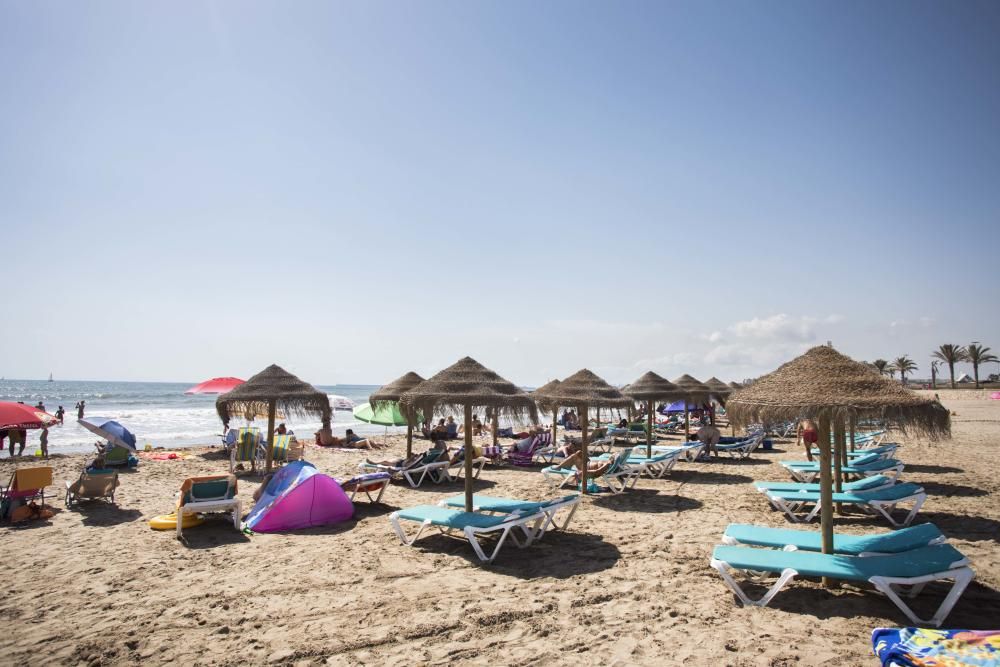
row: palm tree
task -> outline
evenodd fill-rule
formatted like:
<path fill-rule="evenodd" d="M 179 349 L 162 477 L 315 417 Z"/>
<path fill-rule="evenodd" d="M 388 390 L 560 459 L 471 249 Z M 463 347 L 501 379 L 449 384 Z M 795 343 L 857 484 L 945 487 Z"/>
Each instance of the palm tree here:
<path fill-rule="evenodd" d="M 982 364 L 1000 361 L 996 355 L 990 353 L 991 348 L 983 346 L 978 342 L 973 342 L 968 347 L 966 351 L 966 359 L 973 365 L 975 384 L 977 390 L 980 386 L 979 379 L 979 366 Z"/>
<path fill-rule="evenodd" d="M 966 360 L 967 356 L 967 351 L 963 346 L 951 344 L 941 344 L 938 349 L 932 353 L 932 357 L 940 360 L 948 364 L 950 375 L 950 382 L 951 388 L 955 389 L 955 377 L 954 368 L 955 364 Z"/>
<path fill-rule="evenodd" d="M 894 366 L 890 365 L 888 365 L 885 370 L 885 373 L 888 374 L 891 379 L 894 379 L 896 370 Z"/>
<path fill-rule="evenodd" d="M 882 375 L 886 374 L 887 369 L 889 364 L 887 360 L 881 359 L 876 359 L 871 365 Z"/>
<path fill-rule="evenodd" d="M 939 365 L 940 367 L 941 362 L 937 360 L 933 360 L 931 363 L 931 377 L 932 389 L 937 389 L 936 385 L 936 381 Z"/>
<path fill-rule="evenodd" d="M 901 374 L 901 382 L 904 386 L 906 383 L 906 374 L 914 371 L 918 369 L 918 366 L 906 354 L 893 361 L 892 367 Z"/>

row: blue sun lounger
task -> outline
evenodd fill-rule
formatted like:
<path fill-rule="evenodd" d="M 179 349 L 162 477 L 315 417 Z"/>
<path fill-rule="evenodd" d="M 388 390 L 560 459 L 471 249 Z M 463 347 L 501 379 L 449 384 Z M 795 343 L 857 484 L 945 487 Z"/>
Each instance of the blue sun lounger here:
<path fill-rule="evenodd" d="M 841 468 L 843 475 L 854 477 L 862 477 L 876 475 L 890 475 L 897 480 L 904 469 L 903 463 L 895 459 L 877 460 L 863 463 L 861 459 L 856 460 L 849 466 L 845 466 Z M 820 474 L 820 468 L 818 462 L 793 462 L 785 461 L 780 464 L 787 469 L 794 479 L 804 482 L 813 482 Z"/>
<path fill-rule="evenodd" d="M 877 447 L 845 452 L 846 456 L 849 460 L 854 460 L 861 459 L 868 456 L 877 455 L 881 458 L 889 458 L 893 456 L 900 446 L 896 443 L 889 443 Z M 811 452 L 814 456 L 818 456 L 820 452 L 819 448 L 812 448 Z"/>
<path fill-rule="evenodd" d="M 853 492 L 871 490 L 891 486 L 896 483 L 894 479 L 880 475 L 865 477 L 858 480 L 842 483 L 843 492 Z M 792 482 L 755 482 L 755 487 L 761 492 L 774 491 L 810 491 L 819 492 L 822 486 L 818 483 Z"/>
<path fill-rule="evenodd" d="M 946 538 L 934 524 L 927 523 L 892 531 L 865 535 L 834 533 L 833 551 L 838 554 L 858 556 L 863 555 L 898 553 L 944 542 Z M 730 524 L 722 536 L 722 544 L 754 546 L 789 550 L 822 551 L 822 534 L 818 531 L 776 528 L 743 524 Z"/>
<path fill-rule="evenodd" d="M 914 624 L 940 626 L 974 577 L 968 561 L 959 551 L 949 544 L 937 544 L 895 554 L 868 556 L 852 556 L 800 551 L 788 551 L 736 546 L 716 546 L 713 552 L 710 565 L 718 570 L 726 584 L 744 605 L 766 606 L 781 589 L 796 576 L 823 577 L 855 582 L 869 582 L 888 597 Z M 916 597 L 927 583 L 953 579 L 954 584 L 931 619 L 920 619 L 899 595 L 901 587 L 910 586 L 909 597 Z M 736 571 L 779 575 L 774 584 L 758 600 L 751 599 L 733 577 Z"/>
<path fill-rule="evenodd" d="M 492 515 L 475 512 L 467 512 L 449 509 L 433 505 L 420 505 L 391 513 L 389 519 L 392 527 L 403 544 L 410 546 L 420 537 L 426 528 L 434 526 L 443 534 L 450 534 L 454 531 L 461 531 L 470 544 L 481 561 L 491 563 L 495 558 L 508 537 L 518 546 L 523 548 L 529 545 L 545 520 L 545 515 L 542 511 Z M 499 539 L 489 556 L 485 552 L 478 539 L 499 532 Z M 402 526 L 403 521 L 418 523 L 420 527 L 412 537 L 408 537 Z M 521 529 L 526 538 L 523 545 L 511 531 L 516 528 Z"/>
<path fill-rule="evenodd" d="M 588 482 L 595 482 L 599 479 L 607 483 L 609 489 L 616 494 L 623 493 L 628 487 L 634 487 L 640 472 L 639 467 L 630 465 L 628 461 L 634 448 L 626 447 L 620 452 L 616 454 L 607 470 L 596 476 L 590 473 L 587 474 Z M 575 481 L 579 484 L 577 477 L 578 471 L 577 467 L 569 468 L 563 468 L 559 466 L 550 466 L 540 470 L 544 478 L 557 489 Z"/>
<path fill-rule="evenodd" d="M 531 513 L 542 512 L 545 516 L 545 520 L 538 529 L 537 533 L 531 536 L 532 542 L 540 539 L 550 527 L 554 530 L 566 528 L 574 515 L 581 498 L 579 495 L 570 495 L 546 501 L 528 501 L 485 495 L 473 494 L 473 511 L 480 512 L 508 514 L 516 512 L 525 513 Z M 465 509 L 465 494 L 459 494 L 441 501 L 440 505 L 448 508 Z M 569 508 L 569 512 L 559 525 L 555 520 L 556 515 L 560 510 Z"/>
<path fill-rule="evenodd" d="M 847 504 L 874 511 L 886 518 L 893 527 L 908 526 L 919 511 L 926 498 L 926 493 L 922 487 L 912 483 L 903 483 L 870 491 L 832 493 L 832 502 L 839 504 Z M 808 522 L 818 516 L 822 506 L 820 492 L 772 491 L 763 491 L 774 507 L 784 512 L 793 521 Z M 891 514 L 899 504 L 913 502 L 914 506 L 902 521 L 897 522 Z M 807 505 L 814 506 L 803 518 L 797 514 Z"/>

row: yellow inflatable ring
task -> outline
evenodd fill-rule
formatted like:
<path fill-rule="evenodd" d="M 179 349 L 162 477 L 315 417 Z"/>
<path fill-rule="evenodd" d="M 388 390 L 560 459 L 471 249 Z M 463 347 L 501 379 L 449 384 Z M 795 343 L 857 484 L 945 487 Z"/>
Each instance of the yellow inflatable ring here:
<path fill-rule="evenodd" d="M 166 514 L 155 517 L 149 521 L 150 527 L 155 530 L 176 530 L 176 513 Z M 197 514 L 184 514 L 182 526 L 184 529 L 202 524 L 204 522 L 204 518 Z"/>

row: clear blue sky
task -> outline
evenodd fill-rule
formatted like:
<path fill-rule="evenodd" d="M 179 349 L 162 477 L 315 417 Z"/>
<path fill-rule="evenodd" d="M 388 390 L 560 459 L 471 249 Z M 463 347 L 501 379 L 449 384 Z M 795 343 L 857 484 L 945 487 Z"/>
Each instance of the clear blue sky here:
<path fill-rule="evenodd" d="M 1000 5 L 994 2 L 546 2 L 0 2 L 0 222 L 4 243 L 0 374 L 10 377 L 195 380 L 218 374 L 248 375 L 274 361 L 316 383 L 386 381 L 410 369 L 429 374 L 468 353 L 516 382 L 533 385 L 587 366 L 615 382 L 628 382 L 647 370 L 737 379 L 767 371 L 807 346 L 828 340 L 858 359 L 912 355 L 927 376 L 929 352 L 939 343 L 978 340 L 1000 349 L 997 267 L 1000 242 Z"/>

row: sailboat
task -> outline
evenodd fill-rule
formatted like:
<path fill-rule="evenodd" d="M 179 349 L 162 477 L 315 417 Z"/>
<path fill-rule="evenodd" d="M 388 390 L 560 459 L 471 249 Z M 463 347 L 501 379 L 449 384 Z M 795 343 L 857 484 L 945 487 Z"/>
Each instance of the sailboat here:
<path fill-rule="evenodd" d="M 48 382 L 53 382 L 53 376 L 51 372 L 48 378 Z"/>

